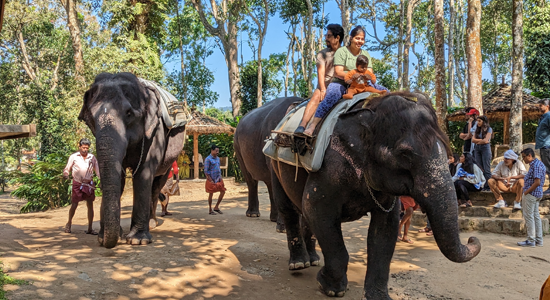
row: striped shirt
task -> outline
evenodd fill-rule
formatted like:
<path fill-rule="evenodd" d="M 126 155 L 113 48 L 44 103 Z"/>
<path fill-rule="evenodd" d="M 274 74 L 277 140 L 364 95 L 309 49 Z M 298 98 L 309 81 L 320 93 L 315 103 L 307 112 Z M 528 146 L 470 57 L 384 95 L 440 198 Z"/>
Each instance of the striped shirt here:
<path fill-rule="evenodd" d="M 536 157 L 530 164 L 529 170 L 524 178 L 524 186 L 523 190 L 524 192 L 530 188 L 534 183 L 536 178 L 540 178 L 540 184 L 536 189 L 531 192 L 531 195 L 537 198 L 542 198 L 543 194 L 543 186 L 545 181 L 546 169 L 543 163 L 539 160 Z"/>

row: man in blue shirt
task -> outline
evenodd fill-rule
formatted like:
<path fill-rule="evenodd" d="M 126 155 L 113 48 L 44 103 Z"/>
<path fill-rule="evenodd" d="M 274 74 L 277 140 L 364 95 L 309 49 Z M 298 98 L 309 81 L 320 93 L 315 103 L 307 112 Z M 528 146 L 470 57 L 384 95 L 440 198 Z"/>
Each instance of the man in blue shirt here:
<path fill-rule="evenodd" d="M 543 163 L 535 157 L 534 149 L 529 148 L 522 150 L 521 154 L 524 162 L 530 165 L 529 170 L 524 178 L 524 184 L 522 200 L 523 214 L 528 238 L 524 241 L 516 243 L 520 246 L 527 247 L 543 246 L 543 242 L 542 223 L 540 218 L 539 205 L 543 195 L 542 187 L 544 185 L 546 169 Z"/>
<path fill-rule="evenodd" d="M 536 133 L 536 142 L 535 149 L 540 149 L 540 155 L 542 163 L 546 166 L 546 172 L 550 177 L 550 111 L 550 99 L 546 98 L 539 101 L 539 107 L 543 114 L 539 122 Z M 550 194 L 550 186 L 544 193 L 545 195 Z"/>
<path fill-rule="evenodd" d="M 205 159 L 204 164 L 204 172 L 207 178 L 205 185 L 205 189 L 209 196 L 208 200 L 209 206 L 209 215 L 223 214 L 219 207 L 220 204 L 224 196 L 226 189 L 222 178 L 220 164 L 220 160 L 218 156 L 219 152 L 219 147 L 212 145 L 211 148 L 211 154 Z M 213 210 L 212 207 L 212 203 L 213 193 L 217 193 L 215 192 L 220 192 L 217 202 Z"/>

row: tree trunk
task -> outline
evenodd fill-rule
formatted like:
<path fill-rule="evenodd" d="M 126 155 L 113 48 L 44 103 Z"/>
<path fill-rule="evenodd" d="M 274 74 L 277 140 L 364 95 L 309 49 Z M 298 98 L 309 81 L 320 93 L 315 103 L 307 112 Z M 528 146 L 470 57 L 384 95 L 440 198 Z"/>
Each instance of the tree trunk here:
<path fill-rule="evenodd" d="M 398 61 L 397 72 L 397 76 L 399 88 L 399 90 L 403 90 L 403 33 L 403 26 L 405 11 L 405 0 L 400 0 L 400 18 L 399 25 L 398 48 L 398 55 L 397 59 Z"/>
<path fill-rule="evenodd" d="M 183 93 L 183 101 L 185 106 L 187 107 L 188 103 L 187 102 L 187 86 L 185 81 L 186 69 L 185 64 L 185 60 L 183 48 L 183 42 L 181 25 L 181 21 L 179 15 L 179 0 L 176 0 L 176 14 L 178 22 L 178 30 L 179 46 L 180 52 L 181 66 L 181 77 Z"/>
<path fill-rule="evenodd" d="M 510 145 L 511 149 L 518 153 L 522 150 L 522 105 L 523 87 L 522 83 L 523 79 L 523 52 L 524 48 L 523 37 L 523 0 L 513 0 L 513 11 L 512 30 L 513 40 L 512 57 L 513 61 L 512 80 L 512 101 L 510 113 Z"/>
<path fill-rule="evenodd" d="M 453 106 L 454 102 L 454 59 L 453 55 L 454 51 L 454 27 L 455 19 L 454 0 L 450 0 L 449 8 L 450 12 L 449 30 L 448 39 L 448 84 L 449 88 L 448 93 L 448 106 Z"/>
<path fill-rule="evenodd" d="M 263 25 L 262 27 L 261 20 L 257 18 L 253 18 L 257 25 L 258 29 L 259 36 L 258 47 L 258 56 L 257 65 L 258 69 L 257 80 L 258 84 L 257 89 L 257 107 L 261 107 L 263 102 L 262 77 L 263 76 L 262 71 L 262 58 L 261 53 L 265 36 L 266 35 L 269 17 L 269 5 L 266 0 L 263 1 L 264 8 Z"/>
<path fill-rule="evenodd" d="M 436 90 L 436 109 L 439 127 L 445 132 L 447 132 L 446 123 L 446 113 L 447 109 L 446 96 L 446 82 L 444 50 L 444 35 L 443 4 L 443 0 L 434 0 L 434 12 L 435 34 L 435 68 Z"/>
<path fill-rule="evenodd" d="M 414 10 L 419 0 L 410 0 L 407 6 L 407 12 L 406 19 L 407 17 L 406 30 L 406 35 L 404 48 L 403 53 L 403 88 L 408 90 L 410 88 L 409 85 L 409 50 L 412 45 L 411 41 L 412 31 L 412 19 Z"/>
<path fill-rule="evenodd" d="M 468 0 L 467 38 L 467 46 L 468 74 L 468 105 L 477 109 L 483 115 L 482 98 L 482 59 L 480 39 L 481 0 Z"/>
<path fill-rule="evenodd" d="M 312 93 L 312 79 L 313 65 L 312 61 L 313 53 L 314 49 L 312 41 L 313 33 L 313 10 L 311 0 L 306 0 L 307 7 L 308 11 L 308 25 L 306 35 L 307 44 L 305 48 L 306 50 L 306 55 L 303 57 L 306 59 L 307 73 L 307 81 L 308 97 L 311 97 Z"/>
<path fill-rule="evenodd" d="M 349 33 L 351 29 L 350 16 L 349 1 L 347 0 L 338 0 L 336 1 L 340 9 L 341 13 L 341 20 L 342 24 L 341 24 L 344 30 L 344 37 L 343 42 L 346 46 L 349 41 Z"/>
<path fill-rule="evenodd" d="M 80 28 L 78 22 L 75 0 L 61 0 L 62 4 L 66 10 L 67 16 L 67 23 L 72 42 L 74 54 L 75 67 L 76 73 L 76 78 L 82 83 L 85 81 L 82 75 L 84 66 L 83 55 L 80 36 Z"/>
<path fill-rule="evenodd" d="M 240 86 L 240 76 L 238 62 L 238 22 L 240 18 L 239 12 L 241 11 L 238 3 L 234 0 L 223 0 L 219 8 L 215 1 L 210 2 L 212 6 L 212 15 L 218 27 L 213 27 L 210 23 L 209 19 L 202 4 L 202 0 L 191 0 L 199 15 L 201 22 L 207 31 L 212 35 L 218 38 L 222 45 L 225 59 L 228 70 L 229 83 L 233 113 L 233 117 L 237 117 L 240 113 L 241 104 L 241 100 L 239 96 Z M 229 9 L 230 4 L 235 4 Z"/>

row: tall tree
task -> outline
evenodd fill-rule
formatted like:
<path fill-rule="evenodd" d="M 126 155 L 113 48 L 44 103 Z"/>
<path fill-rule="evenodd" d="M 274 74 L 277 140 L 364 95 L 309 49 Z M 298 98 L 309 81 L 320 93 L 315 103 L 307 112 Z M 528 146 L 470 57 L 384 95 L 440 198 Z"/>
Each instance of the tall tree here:
<path fill-rule="evenodd" d="M 84 66 L 83 53 L 82 51 L 80 27 L 78 21 L 78 17 L 75 0 L 60 0 L 62 5 L 65 9 L 67 17 L 67 23 L 72 42 L 72 49 L 73 47 L 76 75 L 77 79 L 82 83 L 84 83 L 84 78 L 82 75 Z"/>
<path fill-rule="evenodd" d="M 522 114 L 523 80 L 523 51 L 524 47 L 523 38 L 523 0 L 513 0 L 513 12 L 512 16 L 513 20 L 512 25 L 513 38 L 512 59 L 513 63 L 512 76 L 512 101 L 510 113 L 510 123 L 509 132 L 511 149 L 518 153 L 523 150 L 522 133 Z"/>
<path fill-rule="evenodd" d="M 255 31 L 258 39 L 257 58 L 258 69 L 257 80 L 258 84 L 257 89 L 257 107 L 261 107 L 263 102 L 262 93 L 262 51 L 263 45 L 267 31 L 268 23 L 271 12 L 270 6 L 267 0 L 258 0 L 251 3 L 251 8 L 249 11 L 249 15 L 257 27 Z"/>
<path fill-rule="evenodd" d="M 233 111 L 233 116 L 236 117 L 240 114 L 241 100 L 239 96 L 240 84 L 240 75 L 238 61 L 238 40 L 237 40 L 239 29 L 238 24 L 242 19 L 241 11 L 245 4 L 242 0 L 221 0 L 219 3 L 214 0 L 210 0 L 210 11 L 207 11 L 202 0 L 191 0 L 199 13 L 200 19 L 204 26 L 210 34 L 216 37 L 221 44 L 225 59 L 228 71 L 232 107 Z M 215 26 L 209 22 L 213 18 Z"/>
<path fill-rule="evenodd" d="M 435 68 L 436 90 L 436 106 L 438 121 L 440 128 L 446 132 L 446 113 L 447 109 L 446 96 L 446 82 L 444 48 L 445 41 L 444 40 L 444 30 L 443 7 L 443 0 L 434 0 L 435 44 Z"/>
<path fill-rule="evenodd" d="M 403 88 L 408 89 L 410 88 L 409 75 L 409 50 L 413 44 L 411 41 L 412 37 L 413 21 L 413 14 L 415 7 L 419 4 L 420 0 L 409 0 L 408 2 L 406 14 L 406 30 L 405 34 L 406 34 L 404 45 L 403 56 L 403 65 L 402 78 L 403 76 L 402 82 Z"/>
<path fill-rule="evenodd" d="M 455 81 L 454 72 L 454 55 L 453 57 L 454 49 L 454 41 L 455 19 L 455 5 L 454 0 L 450 0 L 449 7 L 449 15 L 450 17 L 448 29 L 448 89 L 448 106 L 453 106 L 454 102 L 454 85 Z"/>
<path fill-rule="evenodd" d="M 337 4 L 340 9 L 341 17 L 341 24 L 344 29 L 344 32 L 345 36 L 343 42 L 344 40 L 344 46 L 349 40 L 349 33 L 351 29 L 350 11 L 349 0 L 336 0 Z"/>
<path fill-rule="evenodd" d="M 481 4 L 480 0 L 468 0 L 467 36 L 467 44 L 466 42 L 467 49 L 468 71 L 468 105 L 477 109 L 483 114 L 482 99 L 482 59 L 480 37 Z"/>

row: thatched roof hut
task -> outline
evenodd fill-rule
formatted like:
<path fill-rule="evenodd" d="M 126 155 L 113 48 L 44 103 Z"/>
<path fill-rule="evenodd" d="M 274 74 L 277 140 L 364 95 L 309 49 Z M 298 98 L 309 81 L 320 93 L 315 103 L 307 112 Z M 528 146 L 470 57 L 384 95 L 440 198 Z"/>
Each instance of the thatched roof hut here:
<path fill-rule="evenodd" d="M 202 134 L 220 134 L 224 133 L 232 135 L 235 131 L 235 128 L 216 119 L 206 115 L 198 111 L 192 111 L 192 118 L 186 125 L 186 133 L 189 135 L 193 135 L 193 154 L 195 159 L 193 160 L 194 178 L 197 179 L 199 178 L 199 160 L 195 158 L 199 158 L 198 143 L 198 136 Z"/>
<path fill-rule="evenodd" d="M 506 120 L 509 116 L 512 99 L 511 90 L 511 86 L 505 84 L 501 84 L 496 88 L 482 97 L 484 114 L 492 121 L 502 120 Z M 538 106 L 539 98 L 530 95 L 526 93 L 523 93 L 523 121 L 539 119 L 541 115 Z M 464 121 L 465 112 L 461 110 L 447 116 L 447 120 L 452 121 Z"/>
<path fill-rule="evenodd" d="M 509 140 L 509 135 L 508 130 L 509 124 L 510 110 L 512 99 L 511 86 L 505 84 L 501 84 L 496 88 L 482 97 L 484 115 L 488 117 L 490 121 L 504 121 L 504 144 L 508 144 Z M 535 120 L 541 117 L 541 113 L 538 106 L 539 98 L 523 93 L 523 104 L 522 115 L 523 121 Z M 447 116 L 447 120 L 452 121 L 465 121 L 465 113 L 463 109 Z"/>
<path fill-rule="evenodd" d="M 192 112 L 192 117 L 190 121 L 186 125 L 186 130 L 187 134 L 222 134 L 220 133 L 232 134 L 235 132 L 235 128 L 216 119 L 212 117 L 206 115 L 196 110 Z"/>

